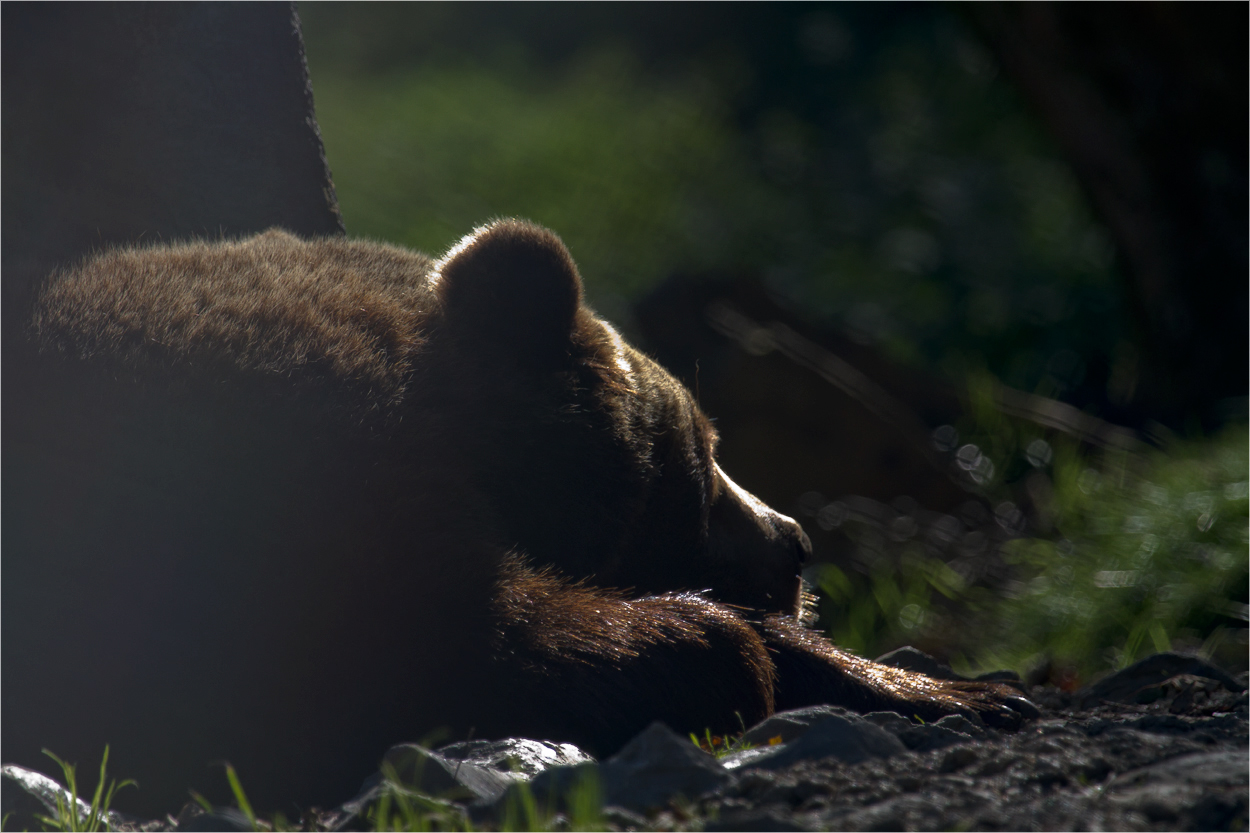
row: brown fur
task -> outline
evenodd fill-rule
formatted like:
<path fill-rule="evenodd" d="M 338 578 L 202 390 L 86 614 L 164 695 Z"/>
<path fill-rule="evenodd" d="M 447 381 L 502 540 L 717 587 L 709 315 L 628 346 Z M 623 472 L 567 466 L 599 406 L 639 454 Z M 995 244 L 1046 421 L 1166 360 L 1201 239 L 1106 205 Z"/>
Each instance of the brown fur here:
<path fill-rule="evenodd" d="M 618 719 L 620 715 L 641 712 L 674 726 L 694 728 L 689 716 L 699 714 L 704 726 L 734 727 L 745 721 L 748 726 L 774 712 L 774 671 L 763 640 L 738 613 L 696 593 L 669 593 L 638 598 L 617 590 L 598 588 L 514 561 L 507 565 L 494 598 L 497 651 L 517 665 L 515 678 L 531 688 L 522 699 L 543 702 L 531 731 L 538 737 L 564 737 L 592 749 L 613 749 L 628 740 L 636 730 Z"/>
<path fill-rule="evenodd" d="M 107 355 L 139 364 L 144 361 L 227 357 L 240 371 L 287 375 L 324 366 L 330 376 L 343 382 L 367 384 L 384 403 L 399 401 L 422 341 L 421 327 L 434 301 L 426 279 L 432 263 L 425 255 L 373 242 L 328 238 L 306 242 L 276 229 L 246 240 L 122 248 L 108 251 L 55 279 L 44 292 L 32 324 L 37 337 L 86 358 Z"/>
<path fill-rule="evenodd" d="M 216 757 L 233 760 L 261 807 L 288 800 L 326 804 L 346 798 L 387 746 L 444 726 L 458 736 L 541 735 L 608 753 L 657 718 L 682 731 L 733 731 L 778 709 L 823 702 L 933 716 L 974 710 L 1009 724 L 1028 708 L 1005 686 L 944 683 L 846 655 L 803 624 L 800 564 L 811 547 L 798 525 L 742 492 L 715 464 L 715 432 L 684 388 L 584 307 L 577 269 L 558 238 L 537 226 L 507 220 L 478 230 L 438 262 L 394 247 L 337 238 L 304 242 L 278 230 L 237 242 L 184 244 L 107 252 L 57 276 L 46 289 L 33 323 L 35 355 L 14 385 L 21 406 L 6 411 L 6 483 L 23 483 L 6 506 L 6 580 L 33 590 L 4 611 L 31 647 L 5 659 L 6 759 L 36 765 L 40 745 L 86 759 L 111 742 L 115 769 L 146 784 L 138 806 L 159 813 L 189 785 L 204 790 L 203 763 Z M 76 679 L 99 681 L 88 699 L 69 696 Z"/>

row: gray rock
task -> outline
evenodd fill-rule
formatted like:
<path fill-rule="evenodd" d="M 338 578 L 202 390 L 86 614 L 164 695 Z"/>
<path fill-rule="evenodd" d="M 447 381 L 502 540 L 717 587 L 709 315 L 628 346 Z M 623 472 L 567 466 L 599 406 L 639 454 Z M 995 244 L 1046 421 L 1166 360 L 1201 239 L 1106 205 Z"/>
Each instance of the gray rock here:
<path fill-rule="evenodd" d="M 908 821 L 917 818 L 923 818 L 931 812 L 930 803 L 926 798 L 913 795 L 905 795 L 890 799 L 851 813 L 844 818 L 839 826 L 847 830 L 888 831 L 916 829 L 916 825 Z"/>
<path fill-rule="evenodd" d="M 914 726 L 905 731 L 898 733 L 897 737 L 908 749 L 919 752 L 929 751 L 943 748 L 959 743 L 964 743 L 971 739 L 968 735 L 934 724 Z"/>
<path fill-rule="evenodd" d="M 738 768 L 733 784 L 698 800 L 698 816 L 723 829 L 780 818 L 792 826 L 811 829 L 1148 830 L 1245 830 L 1248 816 L 1247 723 L 1245 708 L 1229 708 L 1236 698 L 1219 683 L 1204 678 L 1221 698 L 1194 698 L 1179 708 L 1167 697 L 1148 704 L 1104 704 L 1094 712 L 1047 709 L 1042 718 L 1016 733 L 983 732 L 974 720 L 948 719 L 918 726 L 895 714 L 867 715 L 861 722 L 923 743 L 958 741 L 947 747 L 865 759 L 852 765 L 833 757 L 797 760 L 790 766 L 764 768 L 780 755 L 809 742 L 823 729 L 819 723 L 797 738 Z"/>
<path fill-rule="evenodd" d="M 882 712 L 874 712 L 863 715 L 863 719 L 876 725 L 896 735 L 908 730 L 916 725 L 907 718 L 896 712 L 886 711 Z"/>
<path fill-rule="evenodd" d="M 677 796 L 692 799 L 732 782 L 732 775 L 717 759 L 701 750 L 688 739 L 679 736 L 662 723 L 656 722 L 633 739 L 614 756 L 601 764 L 585 763 L 577 766 L 555 767 L 543 772 L 532 781 L 530 789 L 539 800 L 554 800 L 555 809 L 566 810 L 565 796 L 588 772 L 599 779 L 605 806 L 615 806 L 634 813 L 644 813 L 664 806 Z M 497 808 L 511 798 L 506 794 L 501 802 L 496 803 Z"/>
<path fill-rule="evenodd" d="M 509 738 L 497 741 L 477 740 L 454 743 L 437 748 L 437 753 L 447 760 L 464 762 L 493 769 L 508 775 L 519 774 L 529 779 L 548 769 L 559 766 L 572 766 L 595 761 L 593 757 L 572 744 L 516 738 Z"/>
<path fill-rule="evenodd" d="M 392 747 L 383 758 L 384 765 L 393 770 L 402 789 L 439 799 L 486 804 L 497 802 L 513 784 L 524 782 L 549 769 L 593 762 L 593 758 L 571 744 L 510 738 L 499 741 L 469 741 L 447 745 L 437 750 L 430 750 L 418 744 L 402 744 Z M 393 786 L 387 784 L 383 772 L 378 772 L 365 781 L 357 795 L 335 810 L 323 814 L 322 825 L 330 829 L 341 829 L 365 815 Z"/>
<path fill-rule="evenodd" d="M 641 812 L 667 804 L 674 797 L 681 796 L 690 799 L 723 786 L 732 780 L 731 774 L 712 756 L 702 751 L 687 739 L 679 736 L 662 723 L 655 722 L 599 767 L 606 804 Z"/>
<path fill-rule="evenodd" d="M 505 770 L 492 765 L 479 763 L 470 758 L 450 758 L 437 751 L 429 750 L 418 744 L 400 744 L 389 749 L 383 759 L 384 765 L 393 768 L 401 784 L 426 795 L 453 798 L 473 798 L 493 801 L 502 795 L 511 783 L 528 779 L 524 773 Z"/>
<path fill-rule="evenodd" d="M 905 646 L 878 657 L 875 662 L 889 666 L 925 674 L 936 679 L 957 680 L 967 680 L 949 667 L 939 662 L 933 657 L 911 646 Z"/>
<path fill-rule="evenodd" d="M 648 823 L 645 817 L 618 806 L 611 806 L 603 808 L 603 820 L 609 825 L 616 829 L 624 829 L 643 830 L 648 828 Z"/>
<path fill-rule="evenodd" d="M 750 761 L 749 766 L 754 768 L 781 769 L 802 761 L 835 758 L 847 764 L 855 764 L 873 758 L 887 758 L 907 750 L 897 737 L 876 725 L 861 718 L 850 718 L 831 715 L 813 726 L 795 741 L 775 747 L 775 751 Z"/>
<path fill-rule="evenodd" d="M 970 745 L 956 745 L 944 754 L 938 766 L 938 773 L 948 773 L 955 772 L 979 760 L 980 755 L 977 749 Z"/>
<path fill-rule="evenodd" d="M 929 751 L 987 736 L 988 732 L 983 725 L 978 726 L 974 721 L 959 715 L 949 715 L 932 724 L 915 724 L 898 714 L 890 712 L 877 712 L 864 715 L 864 719 L 879 726 L 898 737 L 908 749 L 915 751 Z"/>
<path fill-rule="evenodd" d="M 986 682 L 999 681 L 1020 684 L 1022 679 L 1018 673 L 1008 670 L 987 672 L 973 677 L 964 676 L 927 654 L 911 646 L 904 646 L 880 657 L 875 661 L 881 664 L 925 674 L 936 679 Z"/>
<path fill-rule="evenodd" d="M 1177 829 L 1198 830 L 1227 829 L 1240 818 L 1243 826 L 1247 810 L 1246 784 L 1250 777 L 1245 750 L 1201 753 L 1181 756 L 1117 776 L 1107 789 L 1104 800 L 1127 810 L 1139 812 L 1154 823 L 1172 825 Z"/>
<path fill-rule="evenodd" d="M 27 826 L 36 824 L 35 815 L 42 815 L 56 819 L 58 798 L 67 809 L 74 802 L 68 790 L 52 778 L 21 766 L 7 764 L 0 767 L 0 774 L 5 779 L 3 812 L 13 812 L 16 817 L 9 822 Z M 80 820 L 85 823 L 90 813 L 90 804 L 79 797 L 77 803 Z M 129 820 L 114 811 L 107 815 L 109 826 L 114 828 Z"/>
<path fill-rule="evenodd" d="M 782 744 L 791 741 L 802 735 L 813 725 L 831 716 L 839 716 L 850 719 L 855 715 L 846 709 L 830 705 L 820 705 L 776 713 L 750 729 L 742 737 L 740 742 L 756 747 L 767 746 L 773 738 L 780 736 Z"/>
<path fill-rule="evenodd" d="M 514 783 L 528 780 L 549 769 L 593 762 L 593 758 L 573 745 L 525 739 L 511 738 L 498 741 L 477 740 L 450 744 L 433 751 L 418 744 L 402 744 L 391 747 L 382 761 L 394 770 L 402 785 L 429 796 L 494 802 Z M 384 781 L 380 773 L 369 780 L 353 802 L 360 803 L 362 799 L 373 800 L 375 789 Z"/>
<path fill-rule="evenodd" d="M 986 727 L 982 724 L 978 725 L 979 721 L 975 722 L 962 715 L 947 715 L 932 724 L 936 727 L 960 733 L 972 737 L 984 737 L 987 733 Z"/>
<path fill-rule="evenodd" d="M 1109 789 L 1113 792 L 1128 790 L 1165 782 L 1173 782 L 1212 788 L 1236 787 L 1244 788 L 1250 780 L 1250 763 L 1244 750 L 1197 753 L 1173 758 L 1120 775 Z"/>
<path fill-rule="evenodd" d="M 1138 692 L 1149 686 L 1156 685 L 1179 675 L 1189 675 L 1216 680 L 1230 691 L 1243 691 L 1247 688 L 1226 672 L 1196 657 L 1168 652 L 1153 655 L 1076 692 L 1073 699 L 1077 708 L 1089 708 L 1103 701 L 1131 703 L 1136 701 Z"/>
<path fill-rule="evenodd" d="M 729 754 L 719 759 L 721 764 L 728 770 L 733 771 L 749 767 L 754 760 L 765 758 L 775 753 L 781 747 L 777 745 L 766 745 L 743 750 Z"/>
<path fill-rule="evenodd" d="M 794 813 L 775 811 L 743 811 L 727 814 L 723 817 L 707 823 L 703 829 L 712 833 L 712 831 L 804 831 L 812 829 L 799 823 Z"/>

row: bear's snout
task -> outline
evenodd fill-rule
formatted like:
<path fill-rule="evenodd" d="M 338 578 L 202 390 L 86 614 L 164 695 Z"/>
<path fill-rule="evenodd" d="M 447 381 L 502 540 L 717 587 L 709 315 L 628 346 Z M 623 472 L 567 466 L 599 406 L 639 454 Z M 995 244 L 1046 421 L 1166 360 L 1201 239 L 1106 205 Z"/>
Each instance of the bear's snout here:
<path fill-rule="evenodd" d="M 800 567 L 811 555 L 811 541 L 796 520 L 776 511 L 737 484 L 716 464 L 714 474 L 718 479 L 719 487 L 709 513 L 709 555 L 722 579 L 715 588 L 719 600 L 770 612 L 794 613 L 801 588 Z"/>
<path fill-rule="evenodd" d="M 812 544 L 810 539 L 806 533 L 798 523 L 794 521 L 797 532 L 797 539 L 796 543 L 798 550 L 797 556 L 800 564 L 807 562 L 812 554 Z"/>

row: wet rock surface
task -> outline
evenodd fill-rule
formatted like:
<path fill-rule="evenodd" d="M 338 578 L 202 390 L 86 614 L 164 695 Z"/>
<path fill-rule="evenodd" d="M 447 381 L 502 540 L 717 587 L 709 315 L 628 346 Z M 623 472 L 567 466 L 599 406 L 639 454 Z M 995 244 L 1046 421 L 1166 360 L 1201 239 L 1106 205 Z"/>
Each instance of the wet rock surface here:
<path fill-rule="evenodd" d="M 505 805 L 526 788 L 537 799 L 556 797 L 555 812 L 567 812 L 559 797 L 593 773 L 607 806 L 603 816 L 609 829 L 802 830 L 1247 830 L 1247 674 L 1234 677 L 1190 657 L 1161 653 L 1075 693 L 1035 686 L 1030 693 L 1042 715 L 1013 733 L 985 726 L 976 718 L 953 716 L 925 725 L 888 711 L 861 716 L 830 705 L 775 715 L 747 732 L 735 751 L 716 759 L 661 724 L 654 724 L 614 756 L 599 763 L 570 745 L 516 739 L 455 744 L 432 751 L 410 743 L 392 748 L 385 761 L 403 787 L 440 799 L 480 830 L 497 826 Z M 350 801 L 330 812 L 304 815 L 300 829 L 365 829 L 369 810 L 390 786 L 379 773 Z M 203 815 L 185 810 L 178 818 L 146 822 L 118 819 L 145 829 L 209 829 L 201 825 L 235 819 L 226 809 Z M 6 811 L 29 787 L 22 783 L 23 773 L 5 768 Z"/>

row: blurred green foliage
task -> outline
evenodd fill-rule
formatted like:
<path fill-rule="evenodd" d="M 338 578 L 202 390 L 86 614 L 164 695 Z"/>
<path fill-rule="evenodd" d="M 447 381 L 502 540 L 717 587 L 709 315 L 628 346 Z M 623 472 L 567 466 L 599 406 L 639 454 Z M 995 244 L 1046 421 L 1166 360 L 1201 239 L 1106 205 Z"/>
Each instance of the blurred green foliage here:
<path fill-rule="evenodd" d="M 994 620 L 1011 624 L 978 656 L 983 663 L 1017 665 L 1042 653 L 1086 677 L 1100 667 L 1121 668 L 1149 654 L 1175 647 L 1194 649 L 1236 665 L 1244 665 L 1247 588 L 1247 432 L 1242 425 L 1208 442 L 1188 442 L 1141 459 L 1120 451 L 1091 461 L 1068 444 L 1056 448 L 1049 499 L 1040 509 L 1057 534 L 1052 538 L 1019 539 L 1008 544 L 1005 556 L 1020 569 L 1019 579 L 988 610 Z M 1223 645 L 1237 628 L 1241 643 Z"/>
<path fill-rule="evenodd" d="M 1167 451 L 1089 453 L 1070 440 L 1056 440 L 1053 447 L 1039 436 L 1016 446 L 1014 463 L 1022 470 L 1043 533 L 1007 541 L 1003 556 L 1015 569 L 1013 578 L 998 587 L 973 586 L 942 560 L 925 556 L 918 543 L 905 544 L 894 562 L 882 561 L 866 576 L 823 565 L 818 580 L 825 597 L 820 609 L 823 624 L 837 643 L 871 657 L 908 643 L 948 656 L 955 668 L 967 672 L 1007 667 L 1024 672 L 1046 662 L 1071 683 L 1088 681 L 1103 669 L 1123 667 L 1158 650 L 1190 650 L 1234 668 L 1245 667 L 1247 606 L 1247 472 L 1250 456 L 1245 426 L 1234 426 L 1214 439 L 1178 443 Z"/>
<path fill-rule="evenodd" d="M 813 319 L 911 364 L 959 376 L 978 363 L 1016 387 L 1062 397 L 1085 385 L 1095 400 L 1104 397 L 1112 357 L 1123 337 L 1111 248 L 1092 219 L 1074 179 L 985 51 L 950 10 L 942 6 L 791 7 L 770 17 L 776 42 L 761 47 L 754 31 L 658 56 L 637 34 L 637 18 L 669 12 L 615 6 L 619 26 L 599 25 L 558 55 L 535 46 L 552 25 L 550 8 L 442 5 L 307 4 L 301 8 L 320 124 L 348 231 L 439 253 L 487 218 L 516 214 L 550 226 L 563 236 L 581 267 L 592 301 L 629 330 L 629 303 L 675 272 L 722 271 L 761 273 L 775 293 Z M 483 16 L 508 13 L 511 29 L 489 38 Z"/>
<path fill-rule="evenodd" d="M 478 67 L 427 67 L 364 80 L 349 75 L 318 77 L 316 90 L 319 113 L 343 212 L 353 233 L 399 242 L 428 251 L 443 251 L 474 226 L 497 216 L 523 216 L 559 230 L 575 255 L 593 293 L 636 297 L 674 269 L 691 266 L 727 266 L 745 261 L 763 242 L 770 214 L 782 207 L 762 182 L 742 173 L 746 161 L 716 115 L 716 107 L 688 85 L 664 86 L 650 82 L 626 53 L 604 50 L 552 78 L 531 71 L 505 75 Z M 732 229 L 725 227 L 727 206 L 741 207 Z"/>

